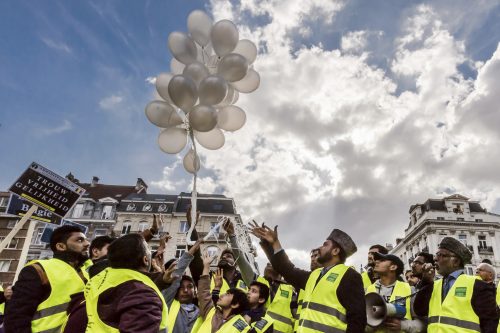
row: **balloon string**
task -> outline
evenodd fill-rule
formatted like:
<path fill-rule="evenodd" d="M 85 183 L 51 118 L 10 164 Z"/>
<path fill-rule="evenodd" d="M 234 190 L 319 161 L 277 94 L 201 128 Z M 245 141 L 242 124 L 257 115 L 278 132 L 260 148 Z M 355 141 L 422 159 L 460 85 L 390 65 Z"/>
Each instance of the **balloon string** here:
<path fill-rule="evenodd" d="M 197 159 L 197 154 L 195 142 L 194 137 L 193 131 L 190 127 L 189 133 L 192 143 L 192 148 L 194 151 L 194 170 L 195 170 L 193 182 L 193 187 L 191 197 L 191 213 L 190 211 L 191 219 L 191 225 L 186 237 L 186 242 L 188 245 L 192 245 L 195 243 L 191 240 L 191 236 L 197 222 L 197 185 L 197 167 L 196 163 Z"/>

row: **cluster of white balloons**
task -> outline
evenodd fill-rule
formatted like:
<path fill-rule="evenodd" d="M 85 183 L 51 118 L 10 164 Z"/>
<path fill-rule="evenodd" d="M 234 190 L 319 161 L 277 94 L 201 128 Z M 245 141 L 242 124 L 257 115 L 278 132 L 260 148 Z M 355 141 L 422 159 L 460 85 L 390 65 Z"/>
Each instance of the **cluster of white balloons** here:
<path fill-rule="evenodd" d="M 185 168 L 188 172 L 196 174 L 200 167 L 200 161 L 196 153 L 195 139 L 203 147 L 213 150 L 221 148 L 225 142 L 224 130 L 232 132 L 240 129 L 246 122 L 246 113 L 235 104 L 239 97 L 239 93 L 250 93 L 257 89 L 260 83 L 260 75 L 251 67 L 257 56 L 257 49 L 254 43 L 246 39 L 239 40 L 239 33 L 234 23 L 228 20 L 221 20 L 214 24 L 211 18 L 203 11 L 195 10 L 188 17 L 187 24 L 190 35 L 180 32 L 172 32 L 168 38 L 168 45 L 173 57 L 170 64 L 171 72 L 159 74 L 156 78 L 156 89 L 162 100 L 156 100 L 149 103 L 145 110 L 148 120 L 161 129 L 158 139 L 159 148 L 166 153 L 175 154 L 183 151 L 190 137 L 192 146 L 185 156 L 183 162 Z"/>

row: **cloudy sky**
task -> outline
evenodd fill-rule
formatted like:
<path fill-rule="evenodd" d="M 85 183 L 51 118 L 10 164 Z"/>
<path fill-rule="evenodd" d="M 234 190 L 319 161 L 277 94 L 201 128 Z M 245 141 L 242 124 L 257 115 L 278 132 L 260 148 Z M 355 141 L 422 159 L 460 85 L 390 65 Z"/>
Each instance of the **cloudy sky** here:
<path fill-rule="evenodd" d="M 480 201 L 491 211 L 500 212 L 500 130 L 500 6 L 497 1 L 444 0 L 440 1 L 376 1 L 278 0 L 161 1 L 1 2 L 0 7 L 0 155 L 0 188 L 6 189 L 33 160 L 65 176 L 70 171 L 86 183 L 95 175 L 107 184 L 132 184 L 141 176 L 150 186 L 149 193 L 174 193 L 191 190 L 191 179 L 183 169 L 179 156 L 164 155 L 156 146 L 157 130 L 144 116 L 144 106 L 154 98 L 154 86 L 148 81 L 159 73 L 168 71 L 171 57 L 165 44 L 170 31 L 187 31 L 186 19 L 191 10 L 202 9 L 215 19 L 231 19 L 238 25 L 241 38 L 249 38 L 259 46 L 259 55 L 254 65 L 261 75 L 261 85 L 258 91 L 241 97 L 237 104 L 248 113 L 245 128 L 227 135 L 225 147 L 217 151 L 201 151 L 200 191 L 222 193 L 234 198 L 242 217 L 279 225 L 282 243 L 302 267 L 307 261 L 308 250 L 320 244 L 334 227 L 351 233 L 360 250 L 350 261 L 357 265 L 364 263 L 368 244 L 392 242 L 403 233 L 408 221 L 408 209 L 411 204 L 458 193 Z"/>

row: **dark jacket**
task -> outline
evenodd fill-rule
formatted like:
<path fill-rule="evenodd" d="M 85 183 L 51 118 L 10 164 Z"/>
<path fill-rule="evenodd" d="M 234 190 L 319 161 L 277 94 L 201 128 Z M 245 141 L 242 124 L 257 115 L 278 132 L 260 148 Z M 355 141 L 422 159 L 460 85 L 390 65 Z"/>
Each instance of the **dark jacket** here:
<path fill-rule="evenodd" d="M 6 303 L 6 314 L 4 319 L 5 333 L 31 333 L 31 322 L 34 314 L 39 304 L 46 300 L 49 296 L 51 291 L 50 283 L 42 283 L 41 277 L 32 264 L 23 268 L 20 273 L 17 281 L 13 287 L 13 294 L 11 300 Z M 54 258 L 64 260 L 64 256 L 55 253 Z M 44 267 L 37 265 L 42 268 L 42 272 Z"/>
<path fill-rule="evenodd" d="M 479 317 L 481 330 L 482 333 L 493 333 L 497 332 L 497 328 L 499 321 L 495 296 L 496 298 L 496 291 L 495 287 L 480 280 L 475 280 L 471 303 L 472 307 L 477 316 Z M 429 312 L 429 305 L 433 290 L 434 283 L 426 283 L 422 281 L 422 285 L 415 297 L 414 308 L 417 315 L 421 317 L 427 317 Z"/>
<path fill-rule="evenodd" d="M 367 320 L 366 315 L 366 311 L 364 290 L 361 275 L 350 267 L 346 272 L 336 291 L 339 301 L 346 310 L 347 332 L 355 333 L 364 332 Z M 282 275 L 287 282 L 294 286 L 295 290 L 305 289 L 309 276 L 312 272 L 296 268 L 291 262 L 284 250 L 283 250 L 271 256 L 271 263 L 274 269 Z"/>

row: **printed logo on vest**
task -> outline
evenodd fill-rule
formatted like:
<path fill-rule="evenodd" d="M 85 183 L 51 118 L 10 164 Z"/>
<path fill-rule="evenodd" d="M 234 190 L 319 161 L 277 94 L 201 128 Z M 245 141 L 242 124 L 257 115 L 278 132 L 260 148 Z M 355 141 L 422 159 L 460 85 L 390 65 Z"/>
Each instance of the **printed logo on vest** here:
<path fill-rule="evenodd" d="M 242 331 L 246 328 L 247 325 L 245 321 L 241 319 L 239 319 L 232 325 L 241 332 Z"/>
<path fill-rule="evenodd" d="M 467 287 L 457 287 L 455 290 L 455 296 L 460 297 L 465 297 L 465 295 L 466 297 Z"/>
<path fill-rule="evenodd" d="M 281 290 L 280 295 L 282 297 L 288 298 L 289 296 L 289 291 L 283 290 Z"/>
<path fill-rule="evenodd" d="M 263 318 L 262 317 L 259 321 L 255 322 L 254 327 L 255 327 L 260 330 L 264 330 L 262 329 L 267 325 L 268 321 Z"/>
<path fill-rule="evenodd" d="M 338 274 L 334 273 L 330 273 L 326 279 L 326 280 L 331 282 L 335 282 L 336 278 L 337 280 Z"/>

